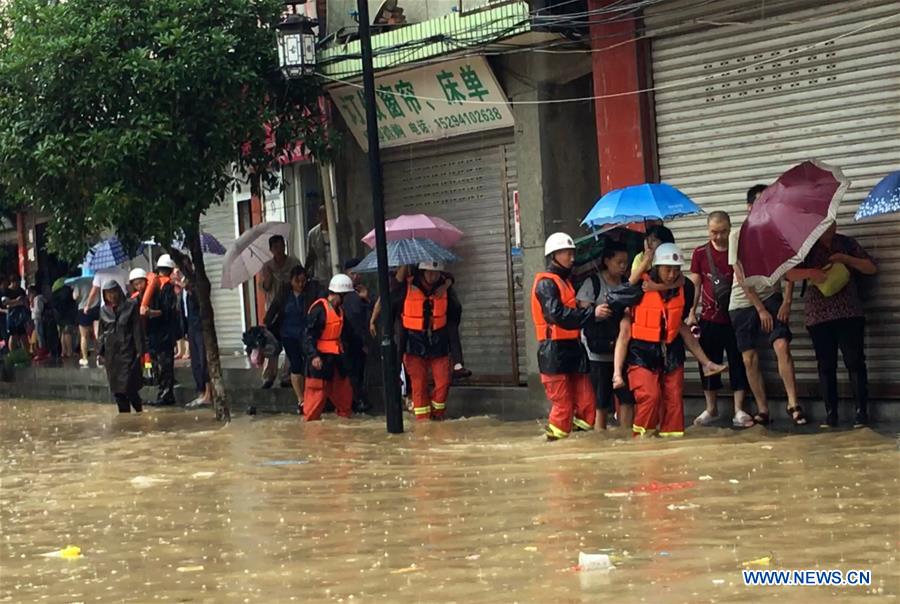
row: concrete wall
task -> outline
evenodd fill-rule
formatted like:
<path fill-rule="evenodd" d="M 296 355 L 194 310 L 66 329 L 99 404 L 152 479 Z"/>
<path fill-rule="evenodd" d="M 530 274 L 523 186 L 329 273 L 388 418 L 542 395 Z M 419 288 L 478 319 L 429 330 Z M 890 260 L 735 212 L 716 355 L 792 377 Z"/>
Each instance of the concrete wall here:
<path fill-rule="evenodd" d="M 545 267 L 543 248 L 545 237 L 554 231 L 564 231 L 576 236 L 583 231 L 578 223 L 596 199 L 599 185 L 592 101 L 574 103 L 544 104 L 539 102 L 558 99 L 591 97 L 590 61 L 570 56 L 539 53 L 516 53 L 491 61 L 503 89 L 512 102 L 524 102 L 513 107 L 519 186 L 525 280 L 523 291 L 526 313 L 526 353 L 531 399 L 543 399 L 537 364 L 537 342 L 531 326 L 530 293 L 534 275 Z"/>

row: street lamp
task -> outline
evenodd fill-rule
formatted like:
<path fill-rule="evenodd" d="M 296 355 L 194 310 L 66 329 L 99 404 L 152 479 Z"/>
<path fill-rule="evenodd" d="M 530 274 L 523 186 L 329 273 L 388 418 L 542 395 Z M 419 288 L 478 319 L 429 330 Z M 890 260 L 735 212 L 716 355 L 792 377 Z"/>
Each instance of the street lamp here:
<path fill-rule="evenodd" d="M 276 28 L 276 33 L 279 63 L 279 67 L 286 78 L 295 78 L 314 74 L 316 65 L 316 35 L 313 29 L 318 22 L 296 12 L 296 5 L 305 4 L 306 0 L 287 1 L 283 5 L 292 7 L 292 12 L 284 17 Z"/>

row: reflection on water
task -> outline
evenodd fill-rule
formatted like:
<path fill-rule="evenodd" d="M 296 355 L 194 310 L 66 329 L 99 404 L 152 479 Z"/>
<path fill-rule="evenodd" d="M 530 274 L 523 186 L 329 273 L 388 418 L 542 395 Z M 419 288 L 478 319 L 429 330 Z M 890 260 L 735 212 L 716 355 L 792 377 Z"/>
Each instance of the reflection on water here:
<path fill-rule="evenodd" d="M 0 488 L 0 602 L 119 602 L 545 602 L 723 602 L 851 600 L 900 594 L 900 567 L 896 554 L 900 537 L 898 440 L 868 430 L 788 436 L 763 431 L 689 430 L 689 438 L 676 442 L 618 440 L 607 434 L 589 434 L 558 443 L 544 443 L 534 423 L 504 423 L 485 418 L 412 426 L 405 435 L 387 436 L 380 419 L 302 423 L 295 417 L 241 418 L 222 428 L 207 411 L 153 410 L 142 415 L 118 416 L 113 406 L 29 401 L 0 401 L 0 442 L 3 458 Z M 761 566 L 771 556 L 771 569 L 872 569 L 872 587 L 744 587 L 740 572 L 744 561 Z M 618 568 L 610 572 L 574 570 L 580 551 L 609 554 Z M 77 544 L 84 557 L 71 560 L 40 555 Z"/>

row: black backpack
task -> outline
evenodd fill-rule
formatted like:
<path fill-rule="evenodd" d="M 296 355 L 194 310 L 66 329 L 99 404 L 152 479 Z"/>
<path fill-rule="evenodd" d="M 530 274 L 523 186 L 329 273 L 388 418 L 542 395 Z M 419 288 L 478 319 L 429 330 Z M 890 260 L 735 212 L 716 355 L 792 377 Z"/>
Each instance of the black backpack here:
<path fill-rule="evenodd" d="M 614 312 L 613 316 L 605 320 L 601 321 L 592 320 L 583 329 L 589 350 L 594 354 L 608 354 L 613 353 L 619 330 L 619 323 L 622 315 L 618 312 Z M 595 273 L 590 278 L 595 294 L 601 290 L 600 276 Z"/>

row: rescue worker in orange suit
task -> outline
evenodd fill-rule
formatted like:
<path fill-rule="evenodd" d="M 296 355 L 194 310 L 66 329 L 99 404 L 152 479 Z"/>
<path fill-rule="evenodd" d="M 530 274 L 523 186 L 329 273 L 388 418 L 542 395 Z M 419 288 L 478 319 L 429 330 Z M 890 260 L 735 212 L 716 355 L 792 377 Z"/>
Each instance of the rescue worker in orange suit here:
<path fill-rule="evenodd" d="M 135 268 L 130 271 L 128 278 L 132 291 L 130 298 L 138 301 L 142 300 L 148 284 L 148 274 L 143 268 Z"/>
<path fill-rule="evenodd" d="M 546 434 L 548 440 L 556 440 L 567 437 L 573 429 L 592 430 L 596 415 L 595 394 L 590 380 L 588 358 L 580 339 L 580 330 L 596 318 L 601 319 L 610 317 L 612 313 L 607 304 L 583 308 L 576 303 L 576 293 L 570 277 L 575 258 L 575 245 L 573 239 L 565 233 L 554 233 L 545 241 L 545 253 L 548 263 L 547 270 L 536 274 L 531 297 L 532 316 L 539 344 L 538 359 L 541 381 L 551 405 Z"/>
<path fill-rule="evenodd" d="M 444 266 L 436 262 L 423 262 L 418 265 L 418 272 L 406 279 L 406 285 L 394 290 L 392 301 L 395 315 L 399 313 L 401 328 L 401 344 L 403 356 L 403 364 L 410 379 L 414 413 L 417 421 L 440 420 L 444 418 L 451 379 L 451 370 L 448 319 L 450 299 L 447 291 L 452 282 L 443 275 Z M 429 369 L 434 382 L 434 391 L 429 391 Z"/>
<path fill-rule="evenodd" d="M 157 279 L 149 280 L 141 302 L 140 315 L 147 318 L 147 337 L 158 389 L 157 401 L 146 403 L 152 405 L 175 405 L 174 347 L 177 340 L 178 314 L 178 300 L 171 277 L 176 265 L 168 254 L 164 254 L 157 260 Z"/>
<path fill-rule="evenodd" d="M 690 313 L 695 293 L 693 284 L 688 280 L 680 281 L 683 256 L 678 246 L 672 243 L 659 244 L 654 252 L 651 270 L 646 278 L 668 289 L 645 286 L 636 303 L 623 317 L 615 351 L 613 384 L 616 389 L 624 386 L 623 369 L 627 367 L 627 382 L 635 398 L 633 435 L 637 437 L 657 433 L 663 437 L 679 437 L 684 435 L 684 418 L 683 397 L 685 350 L 686 346 L 701 363 L 706 377 L 726 370 L 726 366 L 713 363 L 704 352 L 684 321 Z"/>
<path fill-rule="evenodd" d="M 344 326 L 342 303 L 345 295 L 355 290 L 350 276 L 339 274 L 330 279 L 327 297 L 317 299 L 310 307 L 307 313 L 307 322 L 303 342 L 304 357 L 308 359 L 303 402 L 303 413 L 306 421 L 315 421 L 320 419 L 328 399 L 332 402 L 338 416 L 348 418 L 352 415 L 353 392 L 342 344 L 342 334 Z"/>

